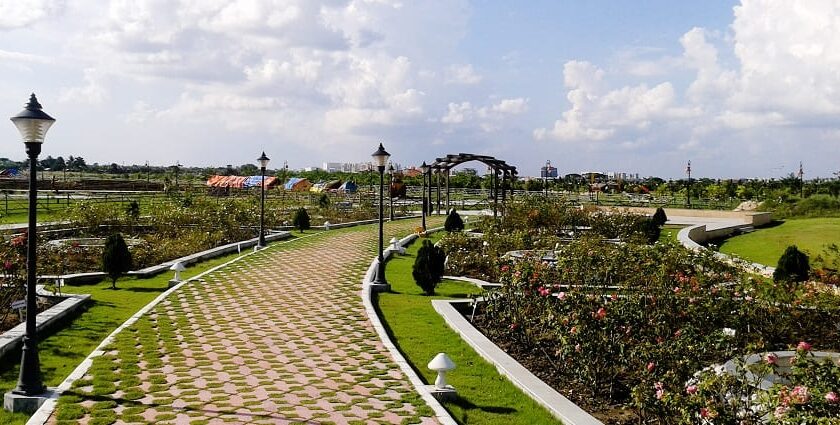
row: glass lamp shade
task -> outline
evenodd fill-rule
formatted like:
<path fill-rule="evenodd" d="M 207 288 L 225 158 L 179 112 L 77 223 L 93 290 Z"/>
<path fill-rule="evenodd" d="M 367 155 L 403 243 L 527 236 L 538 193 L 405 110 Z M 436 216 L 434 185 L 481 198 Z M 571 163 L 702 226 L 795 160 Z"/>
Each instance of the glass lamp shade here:
<path fill-rule="evenodd" d="M 381 142 L 377 151 L 372 154 L 375 166 L 384 168 L 391 155 L 385 150 Z"/>
<path fill-rule="evenodd" d="M 24 143 L 43 143 L 46 133 L 56 120 L 42 111 L 42 107 L 33 92 L 30 98 L 29 102 L 23 111 L 10 119 L 18 129 L 23 139 Z"/>
<path fill-rule="evenodd" d="M 424 161 L 420 167 L 421 172 L 424 174 L 428 173 L 430 167 Z"/>
<path fill-rule="evenodd" d="M 263 151 L 262 154 L 257 160 L 260 165 L 261 168 L 267 168 L 267 166 L 270 160 Z"/>

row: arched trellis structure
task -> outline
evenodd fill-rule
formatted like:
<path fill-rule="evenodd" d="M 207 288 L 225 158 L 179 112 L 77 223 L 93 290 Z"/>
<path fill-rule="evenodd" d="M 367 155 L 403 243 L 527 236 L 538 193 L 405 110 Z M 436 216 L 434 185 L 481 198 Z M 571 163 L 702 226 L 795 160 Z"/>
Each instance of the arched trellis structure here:
<path fill-rule="evenodd" d="M 441 211 L 441 185 L 445 183 L 445 201 L 446 211 L 450 211 L 450 192 L 449 179 L 451 169 L 460 164 L 472 161 L 479 161 L 488 166 L 491 172 L 490 196 L 493 200 L 493 209 L 494 217 L 498 215 L 499 196 L 501 187 L 501 200 L 503 205 L 506 200 L 507 192 L 505 188 L 505 182 L 509 182 L 510 194 L 513 195 L 513 188 L 512 181 L 518 174 L 516 167 L 508 164 L 504 161 L 490 156 L 464 153 L 450 154 L 442 158 L 436 158 L 436 161 L 429 166 L 428 177 L 428 196 L 430 207 L 432 198 L 432 175 L 436 175 L 437 189 L 437 205 L 438 215 Z M 501 186 L 499 181 L 501 176 Z"/>

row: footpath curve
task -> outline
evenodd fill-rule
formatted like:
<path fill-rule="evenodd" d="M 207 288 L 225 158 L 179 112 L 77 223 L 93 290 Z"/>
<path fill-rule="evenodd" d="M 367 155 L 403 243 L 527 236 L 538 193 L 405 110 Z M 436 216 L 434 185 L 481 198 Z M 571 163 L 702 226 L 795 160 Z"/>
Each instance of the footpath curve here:
<path fill-rule="evenodd" d="M 373 227 L 360 227 L 324 233 L 270 246 L 267 250 L 245 256 L 180 286 L 117 335 L 92 362 L 90 369 L 66 391 L 47 423 L 139 423 L 186 424 L 243 423 L 271 424 L 438 423 L 437 419 L 384 347 L 366 316 L 359 285 L 377 240 Z M 411 233 L 417 225 L 416 219 L 386 224 L 386 237 Z"/>

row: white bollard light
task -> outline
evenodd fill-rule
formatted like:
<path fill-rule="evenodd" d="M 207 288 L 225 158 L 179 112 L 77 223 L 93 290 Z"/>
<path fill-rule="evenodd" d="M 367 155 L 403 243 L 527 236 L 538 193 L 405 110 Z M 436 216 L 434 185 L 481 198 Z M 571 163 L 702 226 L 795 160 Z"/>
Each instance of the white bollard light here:
<path fill-rule="evenodd" d="M 324 224 L 324 229 L 329 232 L 331 224 L 329 221 L 325 221 Z"/>
<path fill-rule="evenodd" d="M 177 262 L 171 266 L 170 270 L 174 271 L 174 276 L 173 280 L 180 282 L 181 280 L 180 272 L 184 271 L 185 267 L 182 262 Z"/>
<path fill-rule="evenodd" d="M 449 371 L 455 369 L 456 365 L 445 353 L 439 353 L 428 363 L 427 367 L 431 370 L 437 372 L 437 376 L 434 385 L 434 390 L 454 390 L 454 388 L 446 384 L 445 374 Z"/>

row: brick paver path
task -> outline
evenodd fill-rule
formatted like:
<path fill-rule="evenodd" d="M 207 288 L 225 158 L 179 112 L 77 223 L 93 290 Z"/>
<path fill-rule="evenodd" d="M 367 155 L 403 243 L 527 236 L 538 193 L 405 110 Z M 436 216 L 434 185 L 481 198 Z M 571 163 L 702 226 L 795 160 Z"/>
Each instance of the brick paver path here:
<path fill-rule="evenodd" d="M 360 280 L 375 252 L 376 228 L 368 226 L 320 234 L 276 245 L 181 287 L 131 327 L 120 333 L 105 355 L 96 358 L 90 372 L 62 397 L 50 423 L 108 424 L 135 423 L 213 424 L 217 423 L 310 424 L 436 423 L 432 413 L 388 354 L 367 319 L 360 295 Z M 386 237 L 409 234 L 417 225 L 416 220 L 388 224 Z"/>

